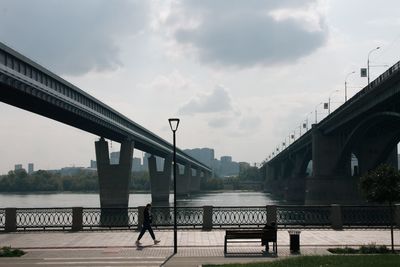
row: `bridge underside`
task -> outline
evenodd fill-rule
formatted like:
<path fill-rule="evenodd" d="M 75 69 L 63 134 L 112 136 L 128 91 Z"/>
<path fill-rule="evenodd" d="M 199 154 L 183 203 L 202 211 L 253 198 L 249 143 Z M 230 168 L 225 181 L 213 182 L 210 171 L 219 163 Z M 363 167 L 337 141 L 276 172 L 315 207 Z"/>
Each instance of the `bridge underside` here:
<path fill-rule="evenodd" d="M 289 202 L 312 204 L 356 204 L 365 202 L 359 189 L 359 177 L 383 163 L 389 164 L 397 169 L 398 165 L 397 145 L 400 140 L 400 113 L 394 112 L 379 112 L 371 115 L 353 129 L 349 135 L 344 137 L 343 134 L 325 134 L 317 128 L 312 128 L 312 142 L 306 147 L 293 153 L 289 157 L 266 164 L 264 174 L 266 178 L 265 188 L 272 193 L 284 198 Z M 311 161 L 312 169 L 307 170 L 307 166 Z"/>

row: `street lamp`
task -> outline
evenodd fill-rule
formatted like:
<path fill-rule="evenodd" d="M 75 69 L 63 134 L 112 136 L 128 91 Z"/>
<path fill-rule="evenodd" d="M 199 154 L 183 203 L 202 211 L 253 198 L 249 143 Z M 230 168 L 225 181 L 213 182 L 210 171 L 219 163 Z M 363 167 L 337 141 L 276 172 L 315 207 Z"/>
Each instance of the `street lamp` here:
<path fill-rule="evenodd" d="M 335 90 L 329 95 L 328 102 L 328 114 L 330 114 L 331 100 L 332 93 L 333 95 L 335 92 L 339 92 L 339 90 Z"/>
<path fill-rule="evenodd" d="M 351 72 L 346 75 L 345 82 L 345 103 L 347 100 L 347 79 L 350 75 L 355 73 L 355 71 L 353 71 Z"/>
<path fill-rule="evenodd" d="M 174 188 L 174 254 L 178 253 L 177 252 L 177 224 L 176 217 L 177 219 L 176 199 L 176 170 L 177 166 L 176 159 L 176 132 L 178 128 L 180 120 L 177 118 L 171 118 L 169 119 L 168 119 L 170 126 L 171 129 L 173 133 L 173 159 L 174 165 L 173 172 L 174 184 L 173 182 Z"/>
<path fill-rule="evenodd" d="M 317 124 L 317 109 L 319 105 L 324 104 L 321 102 L 315 106 L 315 124 Z"/>
<path fill-rule="evenodd" d="M 369 63 L 369 59 L 370 55 L 372 52 L 377 50 L 381 48 L 379 46 L 373 49 L 368 53 L 367 64 L 367 72 L 368 86 L 369 86 L 370 80 L 370 76 L 369 65 L 370 67 Z"/>

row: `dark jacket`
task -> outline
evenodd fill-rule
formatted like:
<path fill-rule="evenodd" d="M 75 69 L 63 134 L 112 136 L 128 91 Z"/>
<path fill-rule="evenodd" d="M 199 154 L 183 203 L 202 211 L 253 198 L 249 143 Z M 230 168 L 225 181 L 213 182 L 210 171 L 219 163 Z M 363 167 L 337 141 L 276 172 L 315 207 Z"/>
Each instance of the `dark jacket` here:
<path fill-rule="evenodd" d="M 145 208 L 144 211 L 144 218 L 143 225 L 148 226 L 150 226 L 152 222 L 152 216 L 150 212 L 149 213 L 149 209 Z"/>

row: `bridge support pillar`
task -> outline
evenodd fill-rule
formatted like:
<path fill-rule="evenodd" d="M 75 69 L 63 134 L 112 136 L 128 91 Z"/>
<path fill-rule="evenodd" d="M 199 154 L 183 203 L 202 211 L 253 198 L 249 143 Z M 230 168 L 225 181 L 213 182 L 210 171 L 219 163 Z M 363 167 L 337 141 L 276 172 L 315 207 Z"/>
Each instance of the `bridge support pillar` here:
<path fill-rule="evenodd" d="M 128 221 L 128 216 L 127 211 L 129 199 L 129 184 L 131 176 L 132 161 L 133 155 L 134 142 L 130 140 L 127 140 L 121 143 L 120 156 L 119 164 L 114 165 L 110 164 L 108 144 L 102 137 L 100 140 L 95 142 L 96 155 L 100 194 L 100 205 L 102 210 L 101 217 L 101 225 L 126 225 Z M 114 208 L 120 208 L 117 210 Z"/>
<path fill-rule="evenodd" d="M 200 191 L 200 187 L 201 171 L 198 169 L 196 169 L 196 176 L 191 176 L 190 183 L 190 192 L 196 192 Z"/>
<path fill-rule="evenodd" d="M 358 178 L 350 176 L 350 166 L 341 166 L 341 169 L 338 169 L 337 164 L 341 151 L 340 137 L 336 136 L 324 136 L 318 129 L 314 128 L 312 135 L 312 150 L 313 172 L 313 176 L 306 179 L 306 189 L 305 204 L 350 204 L 361 203 L 361 197 L 358 188 Z"/>
<path fill-rule="evenodd" d="M 151 155 L 148 159 L 149 172 L 150 178 L 151 189 L 152 203 L 169 203 L 170 187 L 171 176 L 172 164 L 172 158 L 169 156 L 165 158 L 164 165 L 164 169 L 160 173 L 157 169 L 157 165 L 155 156 Z"/>
<path fill-rule="evenodd" d="M 192 174 L 192 172 L 191 165 L 187 164 L 184 167 L 184 173 L 182 174 L 177 174 L 177 195 L 186 196 L 189 194 L 190 190 L 190 182 Z"/>
<path fill-rule="evenodd" d="M 299 153 L 295 155 L 293 162 L 293 166 L 289 169 L 293 170 L 286 181 L 285 194 L 285 200 L 289 202 L 304 203 L 305 195 L 305 178 L 306 174 L 302 172 L 303 159 L 304 155 Z"/>
<path fill-rule="evenodd" d="M 285 200 L 289 202 L 300 203 L 304 203 L 305 199 L 305 188 L 306 184 L 305 179 L 307 178 L 298 176 L 296 177 L 292 177 L 287 180 L 287 185 L 285 189 Z"/>

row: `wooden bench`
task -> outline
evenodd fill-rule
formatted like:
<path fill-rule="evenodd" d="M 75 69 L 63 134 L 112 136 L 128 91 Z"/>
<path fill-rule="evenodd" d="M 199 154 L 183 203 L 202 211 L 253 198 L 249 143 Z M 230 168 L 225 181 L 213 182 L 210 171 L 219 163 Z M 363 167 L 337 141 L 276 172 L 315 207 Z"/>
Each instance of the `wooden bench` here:
<path fill-rule="evenodd" d="M 236 239 L 240 239 L 247 240 L 248 243 L 249 242 L 256 242 L 254 241 L 248 241 L 248 239 L 260 239 L 261 241 L 261 245 L 265 245 L 267 250 L 268 241 L 269 242 L 273 242 L 273 251 L 276 255 L 277 253 L 277 230 L 275 229 L 262 229 L 258 230 L 226 230 L 225 236 L 224 249 L 224 253 L 227 254 L 227 246 L 228 240 Z M 237 243 L 241 243 L 246 242 L 246 241 L 237 241 Z M 236 241 L 231 241 L 232 243 Z"/>

